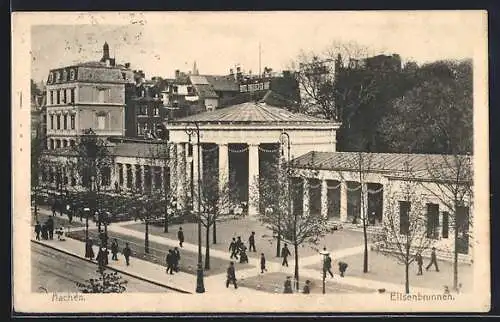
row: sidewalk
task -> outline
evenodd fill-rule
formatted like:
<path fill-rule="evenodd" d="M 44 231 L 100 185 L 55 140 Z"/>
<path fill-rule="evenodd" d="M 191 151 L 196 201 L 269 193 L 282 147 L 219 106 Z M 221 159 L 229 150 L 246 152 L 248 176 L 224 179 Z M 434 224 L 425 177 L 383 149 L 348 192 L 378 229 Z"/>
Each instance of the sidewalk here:
<path fill-rule="evenodd" d="M 174 275 L 166 274 L 166 267 L 159 265 L 133 257 L 130 260 L 130 266 L 126 266 L 123 255 L 119 254 L 119 261 L 112 261 L 110 256 L 108 267 L 124 274 L 173 289 L 185 293 L 195 293 L 196 285 L 196 276 L 181 272 L 175 273 Z M 67 237 L 65 241 L 51 240 L 31 241 L 48 246 L 69 254 L 85 259 L 82 255 L 85 248 L 85 243 Z M 235 289 L 225 288 L 225 275 L 217 278 L 210 278 L 205 277 L 205 288 L 206 292 L 222 294 L 227 293 L 233 293 Z M 261 292 L 255 290 L 243 287 L 238 287 L 238 294 L 253 294 L 255 295 Z M 99 248 L 94 245 L 94 253 L 97 254 Z M 97 263 L 94 259 L 92 262 Z"/>

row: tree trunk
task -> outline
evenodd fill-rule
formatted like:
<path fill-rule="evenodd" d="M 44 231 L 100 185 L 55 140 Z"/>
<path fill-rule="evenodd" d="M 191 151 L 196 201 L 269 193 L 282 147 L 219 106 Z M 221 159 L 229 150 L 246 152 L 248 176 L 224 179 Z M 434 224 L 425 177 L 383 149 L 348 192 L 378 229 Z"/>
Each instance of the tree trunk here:
<path fill-rule="evenodd" d="M 210 231 L 210 227 L 211 226 L 207 225 L 206 230 L 206 243 L 205 262 L 205 266 L 204 264 L 205 270 L 209 270 L 210 268 L 210 256 L 209 252 L 210 246 L 209 248 Z M 208 219 L 207 222 L 209 222 Z"/>
<path fill-rule="evenodd" d="M 280 243 L 281 239 L 281 232 L 279 227 L 278 226 L 277 240 L 276 257 L 278 257 L 279 258 L 281 254 L 280 255 L 281 249 Z M 280 224 L 279 222 L 278 224 Z"/>
<path fill-rule="evenodd" d="M 145 253 L 149 254 L 149 223 L 147 219 L 145 221 Z"/>
<path fill-rule="evenodd" d="M 409 284 L 409 266 L 408 259 L 405 265 L 405 293 L 408 294 L 410 293 Z"/>
<path fill-rule="evenodd" d="M 216 244 L 217 242 L 216 224 L 216 220 L 214 220 L 213 227 L 213 231 L 212 229 L 213 235 L 213 244 Z"/>
<path fill-rule="evenodd" d="M 364 243 L 364 247 L 363 266 L 363 272 L 366 273 L 368 272 L 368 252 L 367 239 L 366 220 L 366 215 L 364 219 L 363 217 L 363 227 Z"/>
<path fill-rule="evenodd" d="M 453 286 L 454 290 L 458 290 L 458 228 L 459 226 L 457 220 L 457 213 L 455 208 L 455 213 L 454 242 L 454 251 L 453 272 Z"/>
<path fill-rule="evenodd" d="M 299 289 L 299 272 L 298 253 L 298 244 L 296 243 L 294 243 L 295 259 L 295 263 L 294 274 L 296 290 L 298 291 Z"/>

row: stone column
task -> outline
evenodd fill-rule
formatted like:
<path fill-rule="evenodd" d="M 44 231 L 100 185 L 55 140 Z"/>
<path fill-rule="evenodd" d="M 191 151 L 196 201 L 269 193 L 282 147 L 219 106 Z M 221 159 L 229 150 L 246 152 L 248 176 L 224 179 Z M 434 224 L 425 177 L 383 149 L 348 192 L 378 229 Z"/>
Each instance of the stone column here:
<path fill-rule="evenodd" d="M 305 217 L 309 216 L 310 210 L 310 206 L 309 208 L 310 202 L 310 188 L 309 179 L 307 178 L 303 178 L 303 216 Z"/>
<path fill-rule="evenodd" d="M 172 178 L 172 182 L 176 181 L 177 187 L 176 185 L 177 191 L 178 209 L 183 209 L 186 205 L 186 198 L 188 190 L 186 186 L 187 179 L 186 166 L 186 152 L 184 142 L 177 145 L 176 153 L 177 151 L 176 166 L 177 166 L 176 171 L 177 176 Z"/>
<path fill-rule="evenodd" d="M 196 211 L 197 211 L 198 207 L 198 202 L 202 199 L 200 199 L 203 193 L 203 191 L 197 189 L 200 183 L 201 177 L 200 178 L 201 173 L 199 173 L 198 164 L 201 168 L 201 145 L 195 144 L 193 144 L 193 151 L 192 156 L 193 160 L 192 164 L 193 170 L 193 190 L 194 196 L 192 197 L 193 199 L 193 206 Z"/>
<path fill-rule="evenodd" d="M 248 194 L 249 196 L 248 209 L 248 214 L 253 217 L 257 216 L 259 208 L 259 192 L 256 188 L 258 187 L 259 165 L 259 144 L 248 144 L 249 151 L 248 155 L 249 159 L 248 165 L 249 185 L 249 190 Z M 252 199 L 250 197 L 253 193 Z"/>
<path fill-rule="evenodd" d="M 121 188 L 128 189 L 128 183 L 130 179 L 128 176 L 128 171 L 129 165 L 127 164 L 122 164 L 122 169 L 123 179 L 123 187 Z"/>
<path fill-rule="evenodd" d="M 328 218 L 328 188 L 327 181 L 328 180 L 325 179 L 321 180 L 321 214 L 325 219 Z"/>
<path fill-rule="evenodd" d="M 130 165 L 131 169 L 132 177 L 132 182 L 131 187 L 134 192 L 136 189 L 136 184 L 137 180 L 136 173 L 136 166 L 132 164 Z"/>
<path fill-rule="evenodd" d="M 188 162 L 189 152 L 189 148 L 190 144 L 188 143 L 184 143 L 184 157 L 183 155 L 184 161 L 184 168 L 183 166 L 185 179 L 184 192 L 185 195 L 191 197 L 191 172 L 192 162 Z M 190 206 L 192 205 L 187 205 Z"/>
<path fill-rule="evenodd" d="M 219 184 L 219 190 L 220 195 L 225 192 L 227 193 L 227 191 L 223 191 L 227 185 L 229 180 L 229 161 L 228 148 L 228 144 L 218 144 L 219 157 L 218 158 L 219 162 L 218 166 Z M 221 211 L 225 214 L 228 210 L 227 204 L 221 206 Z"/>
<path fill-rule="evenodd" d="M 347 220 L 347 183 L 346 181 L 341 179 L 340 186 L 340 221 L 342 222 L 346 222 Z"/>
<path fill-rule="evenodd" d="M 144 165 L 140 165 L 141 181 L 141 188 L 140 186 L 141 192 L 143 192 L 144 194 L 145 190 L 145 167 Z"/>
<path fill-rule="evenodd" d="M 389 185 L 388 180 L 384 180 L 380 183 L 384 186 L 382 186 L 383 191 L 381 192 L 383 193 L 382 198 L 382 223 L 388 222 L 387 221 L 386 215 L 387 216 L 386 212 L 387 202 L 388 202 L 390 197 L 389 194 Z"/>
<path fill-rule="evenodd" d="M 170 191 L 176 191 L 178 184 L 178 180 L 180 180 L 179 176 L 177 174 L 177 164 L 178 160 L 177 151 L 177 145 L 173 144 L 171 144 L 169 148 L 169 158 L 170 180 Z M 162 180 L 163 184 L 165 183 Z M 167 188 L 169 187 L 164 187 Z"/>

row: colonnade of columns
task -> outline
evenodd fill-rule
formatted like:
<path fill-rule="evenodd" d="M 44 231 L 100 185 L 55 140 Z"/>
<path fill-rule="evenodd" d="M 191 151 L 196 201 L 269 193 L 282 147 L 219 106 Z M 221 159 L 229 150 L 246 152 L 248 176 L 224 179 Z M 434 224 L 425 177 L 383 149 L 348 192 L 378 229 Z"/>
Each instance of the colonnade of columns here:
<path fill-rule="evenodd" d="M 144 192 L 149 189 L 152 191 L 159 190 L 165 191 L 165 172 L 169 171 L 169 167 L 161 166 L 155 166 L 140 164 L 118 163 L 115 164 L 114 170 L 115 172 L 114 177 L 114 181 L 121 190 L 129 191 L 130 190 Z"/>

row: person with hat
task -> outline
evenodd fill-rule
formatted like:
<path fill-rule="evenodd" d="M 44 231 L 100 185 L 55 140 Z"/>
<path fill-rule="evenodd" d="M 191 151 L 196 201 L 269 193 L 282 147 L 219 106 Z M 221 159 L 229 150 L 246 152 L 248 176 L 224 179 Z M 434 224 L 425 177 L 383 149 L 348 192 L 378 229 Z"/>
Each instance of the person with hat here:
<path fill-rule="evenodd" d="M 284 289 L 283 293 L 284 293 L 288 294 L 293 293 L 291 281 L 291 276 L 287 276 L 285 281 L 284 284 Z"/>
<path fill-rule="evenodd" d="M 264 253 L 261 253 L 260 262 L 261 274 L 265 273 L 263 272 L 266 271 L 267 271 L 266 264 L 266 259 Z"/>
<path fill-rule="evenodd" d="M 226 288 L 228 288 L 230 283 L 232 283 L 233 284 L 235 289 L 237 289 L 236 279 L 235 274 L 234 262 L 231 261 L 229 266 L 227 270 Z"/>
<path fill-rule="evenodd" d="M 427 265 L 426 270 L 426 271 L 434 264 L 437 273 L 438 271 L 439 273 L 439 268 L 437 262 L 436 252 L 436 248 L 434 247 L 432 247 L 431 258 L 431 260 L 429 264 Z"/>
<path fill-rule="evenodd" d="M 310 280 L 306 280 L 305 283 L 304 287 L 303 288 L 303 294 L 310 294 Z"/>
<path fill-rule="evenodd" d="M 423 260 L 422 256 L 420 252 L 418 252 L 415 257 L 415 259 L 417 263 L 418 267 L 418 271 L 417 275 L 423 275 L 422 268 L 423 264 Z"/>
<path fill-rule="evenodd" d="M 282 265 L 288 267 L 288 262 L 287 257 L 291 255 L 290 250 L 289 250 L 287 245 L 285 242 L 284 246 L 281 251 L 281 257 L 283 258 Z"/>

